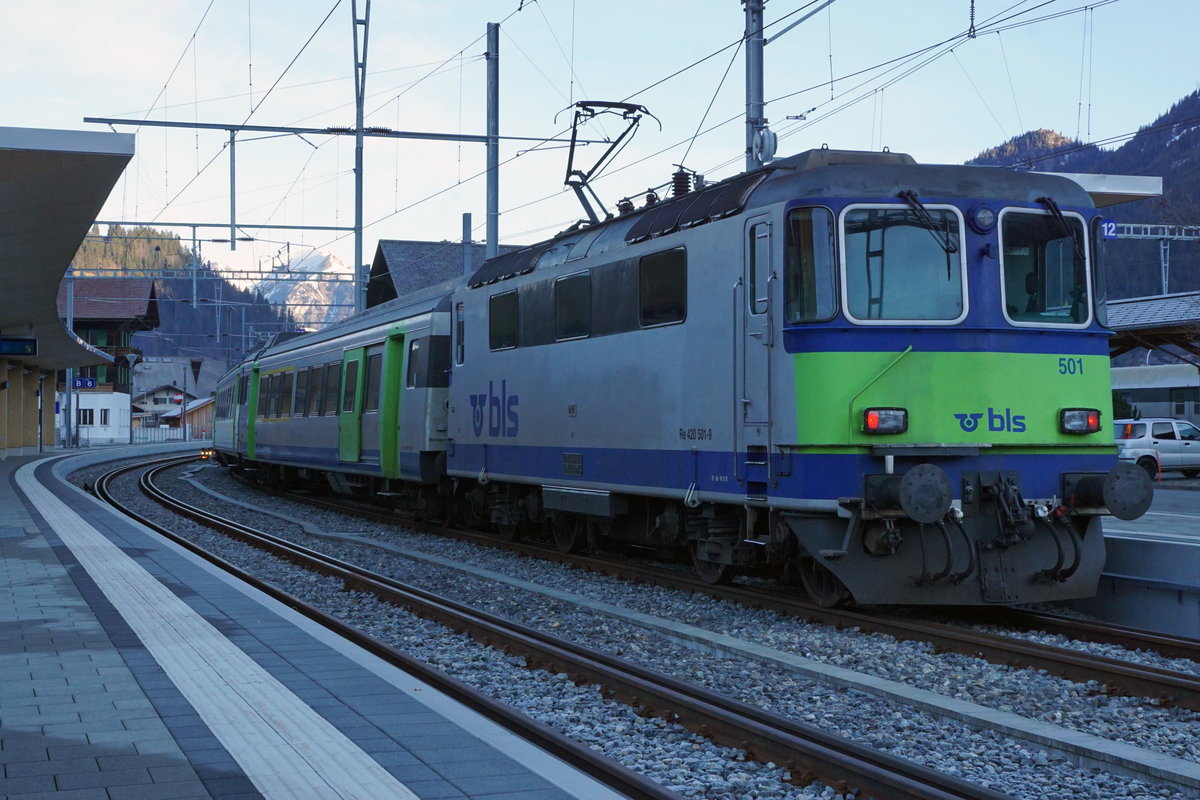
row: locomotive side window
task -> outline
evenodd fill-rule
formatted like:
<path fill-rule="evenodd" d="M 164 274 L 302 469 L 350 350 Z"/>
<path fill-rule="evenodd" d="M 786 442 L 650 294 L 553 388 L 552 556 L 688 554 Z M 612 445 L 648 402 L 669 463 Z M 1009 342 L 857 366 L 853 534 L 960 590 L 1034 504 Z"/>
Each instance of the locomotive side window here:
<path fill-rule="evenodd" d="M 1009 209 L 1001 213 L 1000 229 L 1004 306 L 1006 317 L 1015 324 L 1058 325 L 1082 326 L 1090 320 L 1090 308 L 1083 225 L 1078 216 Z"/>
<path fill-rule="evenodd" d="M 464 364 L 465 352 L 465 334 L 464 307 L 464 303 L 458 303 L 455 308 L 455 364 L 460 365 Z"/>
<path fill-rule="evenodd" d="M 325 369 L 324 365 L 318 365 L 311 368 L 310 388 L 307 414 L 310 416 L 320 416 L 323 412 L 323 397 L 325 373 Z"/>
<path fill-rule="evenodd" d="M 336 415 L 338 411 L 338 400 L 340 396 L 342 366 L 341 362 L 330 362 L 326 368 L 326 379 L 324 397 L 324 415 Z"/>
<path fill-rule="evenodd" d="M 518 318 L 518 296 L 516 291 L 510 291 L 491 296 L 489 303 L 489 346 L 491 350 L 511 349 L 517 347 Z"/>
<path fill-rule="evenodd" d="M 770 267 L 769 241 L 770 227 L 766 222 L 751 226 L 748 242 L 748 258 L 751 269 L 749 270 L 748 303 L 750 313 L 757 315 L 767 312 L 768 300 L 767 296 Z"/>
<path fill-rule="evenodd" d="M 585 272 L 560 278 L 555 283 L 554 295 L 555 313 L 555 336 L 557 341 L 589 337 L 591 329 L 591 278 L 589 273 Z"/>
<path fill-rule="evenodd" d="M 380 395 L 382 354 L 368 356 L 366 392 L 364 400 L 364 411 L 378 411 L 380 406 Z"/>
<path fill-rule="evenodd" d="M 639 274 L 640 324 L 644 327 L 680 322 L 686 318 L 686 253 L 682 247 L 642 257 L 639 262 Z"/>
<path fill-rule="evenodd" d="M 309 368 L 305 367 L 297 372 L 296 377 L 296 382 L 294 412 L 294 416 L 305 416 L 307 412 L 308 393 L 310 376 Z"/>
<path fill-rule="evenodd" d="M 949 324 L 962 320 L 967 315 L 960 216 L 955 208 L 921 204 L 918 209 L 893 206 L 852 207 L 843 214 L 843 253 L 845 302 L 848 315 L 855 321 L 895 323 L 915 321 Z"/>
<path fill-rule="evenodd" d="M 785 264 L 786 317 L 789 323 L 819 322 L 831 320 L 836 312 L 836 289 L 835 232 L 832 213 L 824 208 L 799 208 L 791 211 L 787 217 Z"/>

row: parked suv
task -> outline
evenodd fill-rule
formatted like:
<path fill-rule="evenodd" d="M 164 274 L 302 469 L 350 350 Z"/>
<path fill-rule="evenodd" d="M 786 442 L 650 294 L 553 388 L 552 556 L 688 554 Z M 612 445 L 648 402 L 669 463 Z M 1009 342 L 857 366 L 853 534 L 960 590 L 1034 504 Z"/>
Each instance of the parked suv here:
<path fill-rule="evenodd" d="M 1167 418 L 1115 419 L 1115 437 L 1119 450 L 1119 460 L 1138 464 L 1154 478 L 1161 471 L 1177 470 L 1187 477 L 1200 476 L 1200 429 L 1188 422 Z"/>

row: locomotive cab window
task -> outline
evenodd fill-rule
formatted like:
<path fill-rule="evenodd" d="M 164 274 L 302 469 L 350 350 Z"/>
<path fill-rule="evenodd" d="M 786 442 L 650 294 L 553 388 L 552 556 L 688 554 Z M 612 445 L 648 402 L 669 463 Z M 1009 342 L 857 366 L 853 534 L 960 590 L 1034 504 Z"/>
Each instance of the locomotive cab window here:
<path fill-rule="evenodd" d="M 686 316 L 687 283 L 686 266 L 686 252 L 682 247 L 642 257 L 639 262 L 639 320 L 642 327 L 647 327 L 682 322 Z"/>
<path fill-rule="evenodd" d="M 835 257 L 835 230 L 832 212 L 824 208 L 797 208 L 788 213 L 786 229 L 784 279 L 786 296 L 785 300 L 786 318 L 789 323 L 803 323 L 829 321 L 836 313 L 836 285 L 837 267 Z"/>
<path fill-rule="evenodd" d="M 1091 309 L 1083 222 L 1076 215 L 1009 209 L 1002 213 L 1000 223 L 1004 309 L 1007 318 L 1015 325 L 1058 326 L 1082 327 L 1090 321 Z"/>
<path fill-rule="evenodd" d="M 961 218 L 956 208 L 915 202 L 915 206 L 852 206 L 843 213 L 843 283 L 845 310 L 850 319 L 863 323 L 890 324 L 918 321 L 928 324 L 955 324 L 966 317 L 967 307 Z"/>
<path fill-rule="evenodd" d="M 518 295 L 516 291 L 510 291 L 491 296 L 489 302 L 489 346 L 491 350 L 511 349 L 517 347 L 518 318 Z"/>
<path fill-rule="evenodd" d="M 1091 228 L 1091 248 L 1093 304 L 1097 322 L 1103 326 L 1108 327 L 1106 280 L 1107 258 L 1107 243 L 1102 234 L 1102 228 L 1103 220 L 1099 217 L 1092 219 Z"/>

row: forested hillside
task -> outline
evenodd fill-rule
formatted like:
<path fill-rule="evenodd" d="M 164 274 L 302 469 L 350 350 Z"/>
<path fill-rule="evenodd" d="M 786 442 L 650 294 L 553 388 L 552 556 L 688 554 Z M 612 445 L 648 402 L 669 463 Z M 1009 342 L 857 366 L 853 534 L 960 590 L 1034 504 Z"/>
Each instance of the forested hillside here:
<path fill-rule="evenodd" d="M 295 324 L 286 307 L 277 307 L 267 302 L 260 293 L 240 290 L 219 277 L 202 260 L 195 263 L 195 305 L 193 309 L 193 286 L 191 252 L 174 233 L 145 227 L 127 228 L 114 225 L 103 232 L 95 225 L 74 258 L 75 273 L 82 277 L 99 276 L 115 270 L 155 279 L 160 325 L 154 332 L 135 334 L 134 345 L 150 356 L 177 355 L 202 356 L 221 360 L 238 358 L 257 341 L 277 331 L 293 328 Z"/>
<path fill-rule="evenodd" d="M 1200 90 L 1180 100 L 1172 108 L 1119 147 L 1110 150 L 1082 144 L 1050 130 L 1032 131 L 984 152 L 968 163 L 1001 166 L 1021 166 L 1043 171 L 1162 176 L 1164 188 L 1163 197 L 1111 207 L 1109 214 L 1119 222 L 1200 225 Z M 1159 242 L 1125 240 L 1114 243 L 1108 252 L 1110 266 L 1109 297 L 1134 297 L 1161 294 Z M 1200 243 L 1173 241 L 1170 245 L 1170 293 L 1200 290 Z"/>

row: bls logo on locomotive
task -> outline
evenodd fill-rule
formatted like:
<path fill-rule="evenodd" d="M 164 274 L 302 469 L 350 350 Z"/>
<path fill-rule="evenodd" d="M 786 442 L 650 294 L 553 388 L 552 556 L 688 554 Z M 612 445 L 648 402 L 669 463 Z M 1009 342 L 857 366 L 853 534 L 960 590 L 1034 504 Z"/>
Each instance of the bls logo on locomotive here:
<path fill-rule="evenodd" d="M 986 413 L 988 420 L 988 431 L 993 432 L 1002 432 L 1021 433 L 1026 431 L 1025 415 L 1014 415 L 1008 407 L 1001 412 L 989 407 Z M 969 433 L 977 430 L 984 415 L 983 411 L 971 413 L 958 413 L 954 414 L 962 430 Z"/>
<path fill-rule="evenodd" d="M 493 437 L 515 437 L 518 432 L 518 414 L 516 408 L 519 396 L 507 394 L 507 381 L 502 379 L 499 397 L 495 394 L 493 381 L 489 381 L 487 393 L 469 394 L 472 408 L 472 419 L 475 435 L 482 436 L 484 428 L 484 418 L 486 413 L 488 434 Z"/>

